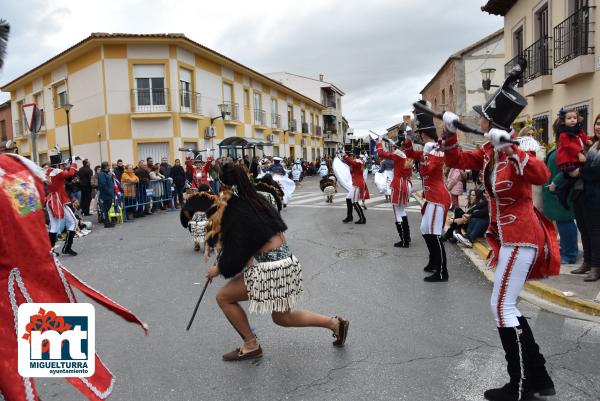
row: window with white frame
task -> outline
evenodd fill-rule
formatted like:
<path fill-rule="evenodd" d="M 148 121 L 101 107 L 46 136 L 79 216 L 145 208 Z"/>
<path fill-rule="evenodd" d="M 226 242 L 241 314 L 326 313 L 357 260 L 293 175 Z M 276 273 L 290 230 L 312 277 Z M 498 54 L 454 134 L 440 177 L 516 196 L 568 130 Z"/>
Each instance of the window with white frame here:
<path fill-rule="evenodd" d="M 33 95 L 34 101 L 38 108 L 42 113 L 41 116 L 41 125 L 45 127 L 45 121 L 43 109 L 44 109 L 43 98 L 43 92 L 39 92 Z"/>
<path fill-rule="evenodd" d="M 180 97 L 181 107 L 182 111 L 191 111 L 192 103 L 192 75 L 191 71 L 183 68 L 180 68 Z"/>
<path fill-rule="evenodd" d="M 55 100 L 56 108 L 61 108 L 66 104 L 68 103 L 68 98 L 67 87 L 66 82 L 62 82 L 55 87 Z"/>
<path fill-rule="evenodd" d="M 161 64 L 158 65 L 134 65 L 135 86 L 134 91 L 135 91 L 136 111 L 166 111 L 167 99 L 165 85 L 165 66 Z"/>

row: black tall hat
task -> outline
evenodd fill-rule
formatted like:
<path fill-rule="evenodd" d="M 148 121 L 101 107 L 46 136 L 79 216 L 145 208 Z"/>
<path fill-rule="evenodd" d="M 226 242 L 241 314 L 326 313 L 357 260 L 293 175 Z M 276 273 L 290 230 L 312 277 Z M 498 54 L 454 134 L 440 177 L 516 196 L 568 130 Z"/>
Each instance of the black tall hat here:
<path fill-rule="evenodd" d="M 434 124 L 433 116 L 429 114 L 415 111 L 416 127 L 415 133 L 422 133 L 435 140 L 438 140 L 437 130 Z M 419 100 L 418 103 L 428 106 L 426 100 Z"/>
<path fill-rule="evenodd" d="M 527 99 L 519 94 L 514 88 L 522 76 L 527 64 L 525 58 L 520 58 L 518 62 L 512 69 L 503 85 L 496 91 L 484 105 L 479 105 L 472 107 L 476 112 L 491 122 L 493 126 L 507 131 L 511 131 L 511 125 L 521 112 L 527 105 Z"/>

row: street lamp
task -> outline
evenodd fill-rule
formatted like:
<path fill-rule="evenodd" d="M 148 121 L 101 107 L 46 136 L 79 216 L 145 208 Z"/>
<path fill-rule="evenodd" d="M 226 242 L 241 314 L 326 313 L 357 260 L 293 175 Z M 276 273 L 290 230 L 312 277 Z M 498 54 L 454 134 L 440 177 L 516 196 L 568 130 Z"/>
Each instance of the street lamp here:
<path fill-rule="evenodd" d="M 225 116 L 227 115 L 227 104 L 223 103 L 218 105 L 220 111 L 220 115 L 215 117 L 211 117 L 210 121 L 210 125 L 212 126 L 215 120 L 220 118 L 224 120 L 225 120 Z"/>
<path fill-rule="evenodd" d="M 482 86 L 485 91 L 489 91 L 491 87 L 500 87 L 497 85 L 492 85 L 491 82 L 496 71 L 496 69 L 494 68 L 487 68 L 480 70 L 480 71 L 482 75 Z"/>
<path fill-rule="evenodd" d="M 67 103 L 63 105 L 63 109 L 65 110 L 67 119 L 68 140 L 69 159 L 72 159 L 72 154 L 71 139 L 70 128 L 69 111 L 73 108 L 73 104 Z"/>

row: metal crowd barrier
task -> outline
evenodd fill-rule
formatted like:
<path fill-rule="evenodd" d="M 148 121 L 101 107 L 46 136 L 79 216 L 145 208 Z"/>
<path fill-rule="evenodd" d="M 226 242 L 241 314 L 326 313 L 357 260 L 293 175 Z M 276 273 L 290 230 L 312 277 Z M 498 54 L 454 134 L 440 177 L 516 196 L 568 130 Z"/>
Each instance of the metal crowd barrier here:
<path fill-rule="evenodd" d="M 150 180 L 145 182 L 127 183 L 122 183 L 123 189 L 123 198 L 124 220 L 127 220 L 127 211 L 133 210 L 134 212 L 143 213 L 146 208 L 156 204 L 161 204 L 170 209 L 173 209 L 173 198 L 174 194 L 173 181 L 170 177 L 163 180 Z"/>

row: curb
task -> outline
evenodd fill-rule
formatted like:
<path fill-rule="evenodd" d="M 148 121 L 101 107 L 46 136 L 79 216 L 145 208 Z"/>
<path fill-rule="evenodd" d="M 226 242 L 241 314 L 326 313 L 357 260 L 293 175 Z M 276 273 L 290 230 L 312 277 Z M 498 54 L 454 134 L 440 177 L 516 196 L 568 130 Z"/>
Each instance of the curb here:
<path fill-rule="evenodd" d="M 525 282 L 524 290 L 542 299 L 557 305 L 569 308 L 579 312 L 594 316 L 600 316 L 600 304 L 595 302 L 586 300 L 576 297 L 568 297 L 564 295 L 562 291 L 547 285 L 538 280 L 529 280 Z M 486 261 L 489 251 L 486 245 L 479 241 L 473 244 L 473 249 Z M 494 277 L 486 275 L 485 266 L 477 266 L 477 267 L 484 276 L 492 283 Z M 420 192 L 415 192 L 413 195 L 421 205 L 425 202 Z M 463 248 L 463 251 L 468 248 Z"/>

